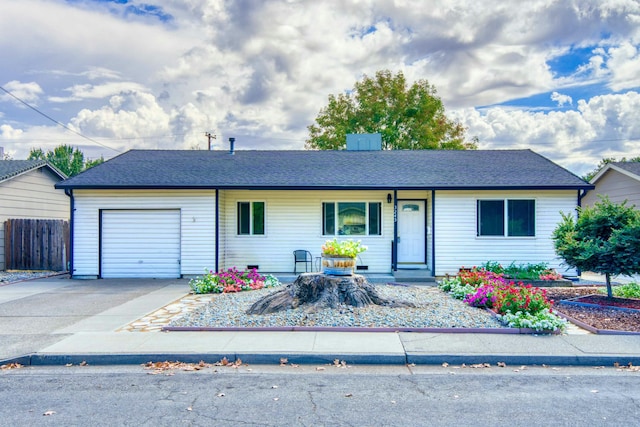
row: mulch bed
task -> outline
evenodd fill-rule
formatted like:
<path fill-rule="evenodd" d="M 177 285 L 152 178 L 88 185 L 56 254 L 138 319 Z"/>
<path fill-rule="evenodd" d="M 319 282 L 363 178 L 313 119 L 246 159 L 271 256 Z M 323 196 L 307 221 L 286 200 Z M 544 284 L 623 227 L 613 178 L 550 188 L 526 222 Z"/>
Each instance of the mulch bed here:
<path fill-rule="evenodd" d="M 616 298 L 610 299 L 605 295 L 597 295 L 597 287 L 547 288 L 547 297 L 554 302 L 553 310 L 584 323 L 596 329 L 603 330 L 634 332 L 640 332 L 640 311 L 636 312 L 619 310 L 619 308 L 640 308 L 640 299 Z M 571 300 L 582 303 L 594 304 L 592 306 L 581 306 L 563 302 L 563 300 Z"/>

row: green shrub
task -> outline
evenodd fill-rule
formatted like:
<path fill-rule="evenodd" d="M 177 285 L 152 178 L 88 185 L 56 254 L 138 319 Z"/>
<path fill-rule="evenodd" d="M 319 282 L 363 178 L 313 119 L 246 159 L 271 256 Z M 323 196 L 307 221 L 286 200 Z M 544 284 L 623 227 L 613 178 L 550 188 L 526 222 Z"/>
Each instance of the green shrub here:
<path fill-rule="evenodd" d="M 501 264 L 495 261 L 487 261 L 487 262 L 481 265 L 480 266 L 481 269 L 492 272 L 496 274 L 504 274 L 504 269 Z"/>
<path fill-rule="evenodd" d="M 504 274 L 509 277 L 516 280 L 538 280 L 542 274 L 549 270 L 548 264 L 543 262 L 535 264 L 520 264 L 516 265 L 513 261 L 509 266 L 504 269 Z"/>
<path fill-rule="evenodd" d="M 614 296 L 624 298 L 640 298 L 640 284 L 634 282 L 623 285 L 615 286 L 612 288 Z M 599 293 L 606 293 L 606 289 L 599 289 Z"/>

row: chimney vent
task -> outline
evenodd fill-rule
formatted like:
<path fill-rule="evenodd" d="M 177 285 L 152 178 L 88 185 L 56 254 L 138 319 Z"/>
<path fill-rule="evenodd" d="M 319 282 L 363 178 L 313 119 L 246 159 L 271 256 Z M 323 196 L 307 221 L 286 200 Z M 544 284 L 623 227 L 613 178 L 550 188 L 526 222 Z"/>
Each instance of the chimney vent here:
<path fill-rule="evenodd" d="M 382 142 L 380 133 L 376 133 L 372 134 L 346 134 L 346 147 L 348 151 L 377 151 L 382 150 Z"/>
<path fill-rule="evenodd" d="M 234 145 L 235 139 L 234 137 L 230 137 L 229 139 L 230 145 L 230 150 L 229 154 L 234 155 Z"/>

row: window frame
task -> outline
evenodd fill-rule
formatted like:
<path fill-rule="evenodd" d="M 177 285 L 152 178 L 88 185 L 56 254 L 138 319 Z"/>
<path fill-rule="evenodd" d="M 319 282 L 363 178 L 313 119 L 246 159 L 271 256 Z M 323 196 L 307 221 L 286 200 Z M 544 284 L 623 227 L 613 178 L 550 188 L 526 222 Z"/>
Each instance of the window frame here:
<path fill-rule="evenodd" d="M 368 237 L 379 237 L 383 236 L 384 221 L 383 220 L 383 201 L 365 201 L 343 200 L 336 200 L 334 201 L 321 201 L 321 230 L 322 236 L 332 236 L 337 237 L 341 236 Z M 364 204 L 364 210 L 365 218 L 364 220 L 365 230 L 364 234 L 339 234 L 339 203 Z M 374 205 L 378 205 L 378 218 L 377 225 L 379 230 L 379 234 L 370 234 L 371 230 L 371 210 Z M 333 223 L 328 227 L 327 221 L 329 217 L 333 217 Z M 333 206 L 333 208 L 328 210 L 326 206 Z M 333 233 L 326 232 L 330 229 Z"/>
<path fill-rule="evenodd" d="M 266 236 L 266 228 L 267 223 L 266 216 L 266 202 L 261 200 L 254 200 L 250 201 L 244 200 L 238 200 L 236 204 L 236 236 Z M 256 234 L 255 230 L 256 226 L 255 222 L 256 220 L 255 204 L 262 204 L 262 233 Z M 241 224 L 241 221 L 245 219 L 244 215 L 241 217 L 243 209 L 241 209 L 241 205 L 249 205 L 248 220 L 249 232 L 242 232 L 245 228 L 246 224 Z"/>
<path fill-rule="evenodd" d="M 476 199 L 476 238 L 482 238 L 537 238 L 537 200 L 534 198 L 487 198 L 485 199 Z M 482 206 L 481 208 L 482 202 L 502 202 L 502 234 L 482 234 L 481 224 Z M 531 227 L 525 227 L 527 228 L 531 228 L 533 234 L 513 234 L 513 228 L 510 213 L 512 210 L 511 202 L 527 201 L 531 203 L 531 211 L 532 217 L 530 223 Z"/>

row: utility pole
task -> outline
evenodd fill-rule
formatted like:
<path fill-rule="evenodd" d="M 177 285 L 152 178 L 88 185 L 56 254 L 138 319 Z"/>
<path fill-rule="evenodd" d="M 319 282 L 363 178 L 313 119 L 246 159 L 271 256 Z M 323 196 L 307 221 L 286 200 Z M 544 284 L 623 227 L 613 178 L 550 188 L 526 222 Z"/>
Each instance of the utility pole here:
<path fill-rule="evenodd" d="M 208 132 L 206 132 L 205 135 L 208 139 L 208 151 L 212 150 L 211 149 L 211 143 L 212 139 L 216 139 L 217 138 L 215 134 L 212 134 Z"/>

